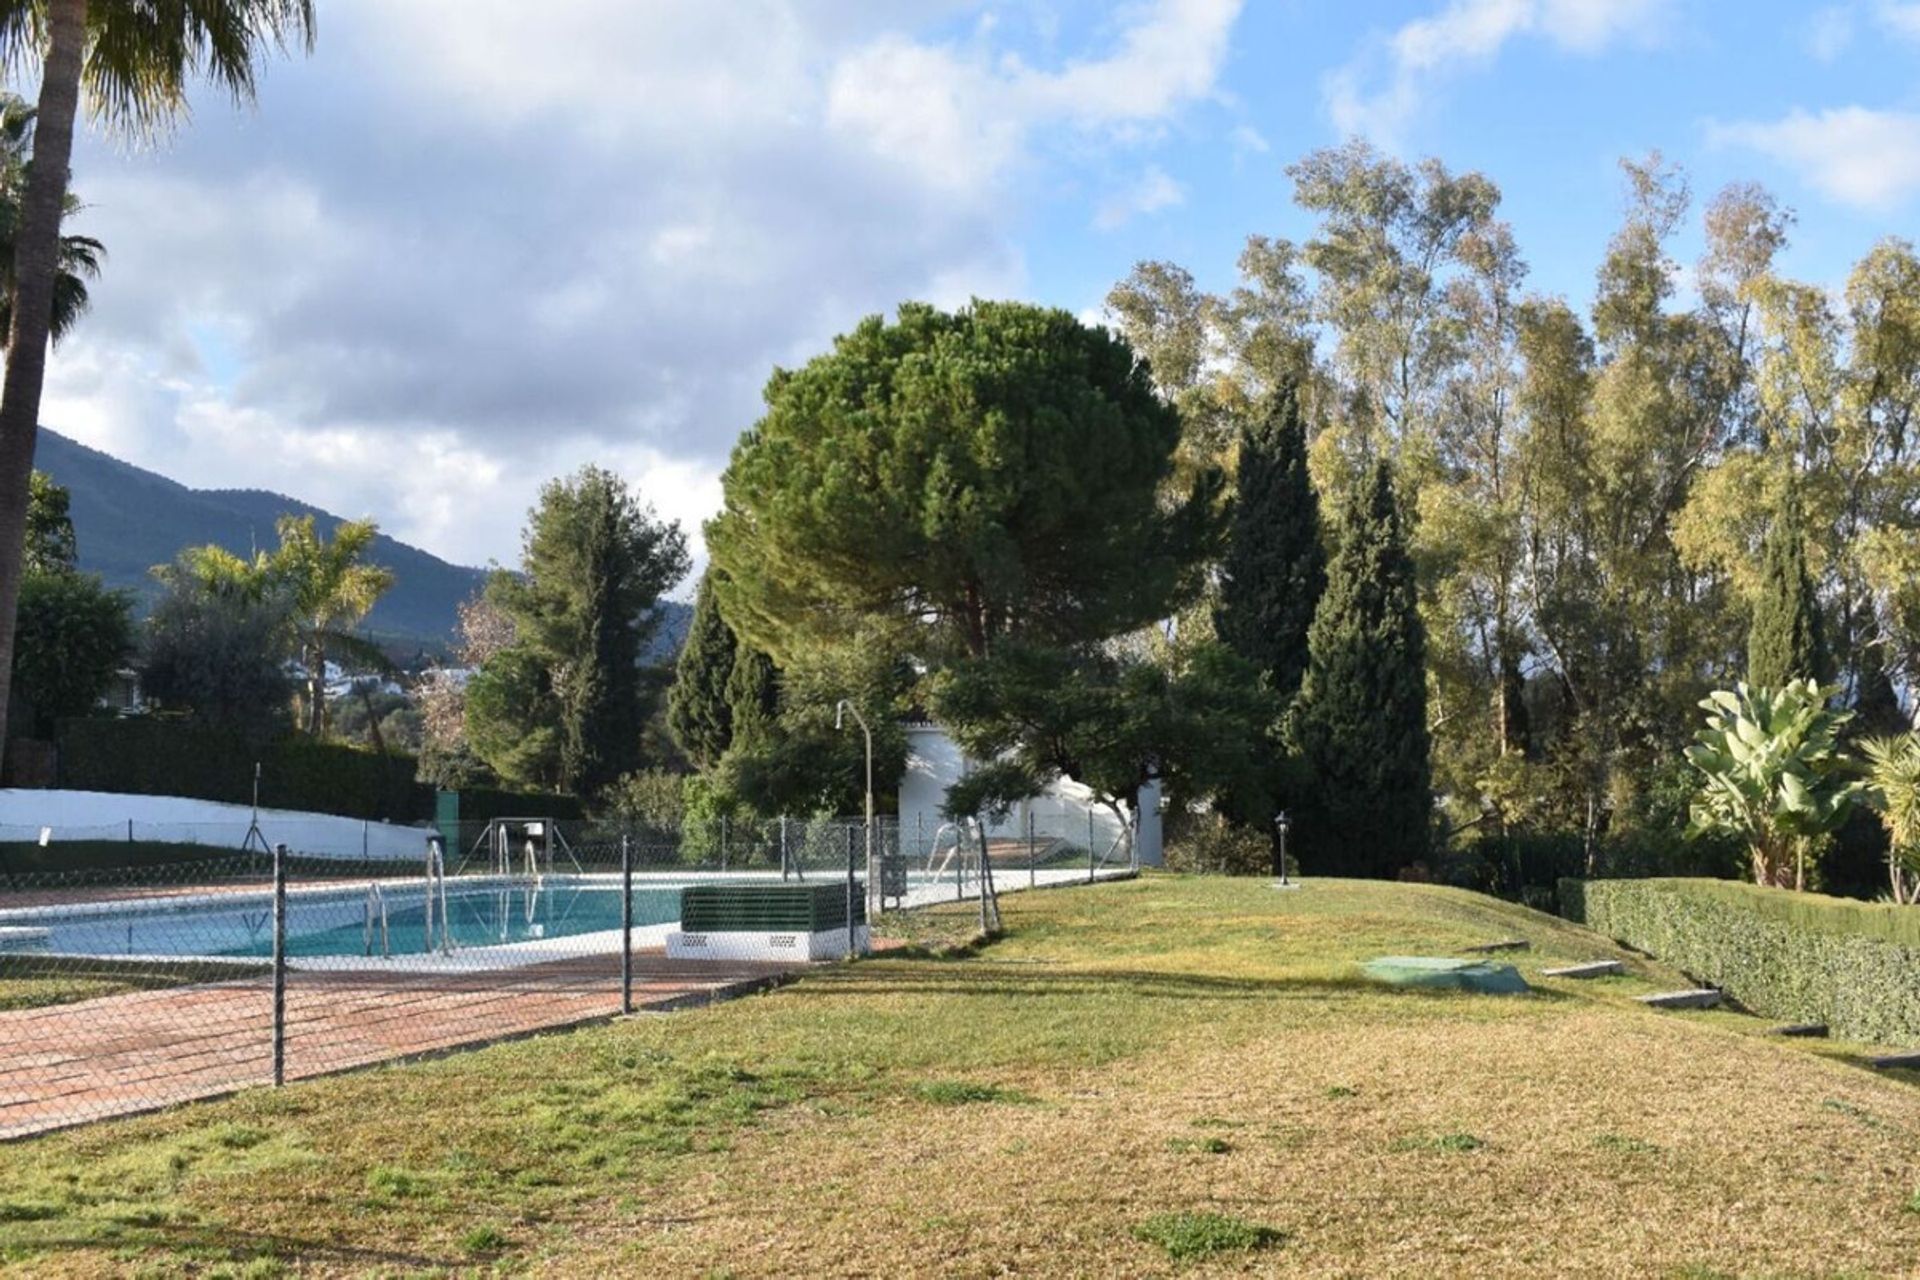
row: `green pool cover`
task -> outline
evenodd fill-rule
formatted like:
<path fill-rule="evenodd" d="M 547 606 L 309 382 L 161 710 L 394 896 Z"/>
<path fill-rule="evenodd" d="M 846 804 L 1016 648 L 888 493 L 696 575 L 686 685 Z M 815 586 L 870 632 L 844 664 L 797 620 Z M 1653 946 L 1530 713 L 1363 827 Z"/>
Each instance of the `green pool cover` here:
<path fill-rule="evenodd" d="M 1515 968 L 1509 965 L 1441 957 L 1388 956 L 1375 959 L 1363 965 L 1363 971 L 1369 979 L 1396 986 L 1454 989 L 1493 994 L 1515 994 L 1529 992 L 1530 988 Z"/>

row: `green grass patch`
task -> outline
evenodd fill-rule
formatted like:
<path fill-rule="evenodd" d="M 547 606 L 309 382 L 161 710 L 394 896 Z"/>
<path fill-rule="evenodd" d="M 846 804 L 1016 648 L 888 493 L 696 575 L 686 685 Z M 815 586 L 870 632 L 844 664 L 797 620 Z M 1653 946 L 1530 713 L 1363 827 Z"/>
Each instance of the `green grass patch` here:
<path fill-rule="evenodd" d="M 1283 1242 L 1285 1234 L 1273 1228 L 1251 1223 L 1241 1218 L 1210 1212 L 1179 1212 L 1156 1214 L 1135 1225 L 1132 1232 L 1138 1239 L 1157 1246 L 1175 1261 L 1193 1261 L 1227 1253 L 1261 1249 Z"/>
<path fill-rule="evenodd" d="M 1176 1138 L 1168 1140 L 1167 1147 L 1169 1151 L 1179 1154 L 1202 1154 L 1221 1155 L 1230 1153 L 1233 1149 L 1231 1143 L 1217 1135 L 1202 1138 Z"/>
<path fill-rule="evenodd" d="M 951 1080 L 922 1081 L 914 1086 L 913 1093 L 921 1099 L 942 1106 L 955 1106 L 982 1103 L 1028 1104 L 1036 1100 L 1031 1095 L 1015 1090 L 995 1085 L 969 1081 Z"/>
<path fill-rule="evenodd" d="M 1636 1137 L 1614 1133 L 1602 1133 L 1595 1136 L 1594 1144 L 1600 1148 L 1625 1154 L 1640 1155 L 1657 1154 L 1660 1149 L 1657 1145 Z"/>
<path fill-rule="evenodd" d="M 1469 1133 L 1454 1132 L 1435 1135 L 1412 1135 L 1395 1140 L 1390 1148 L 1395 1152 L 1422 1151 L 1461 1153 L 1478 1150 L 1486 1145 L 1483 1140 Z"/>
<path fill-rule="evenodd" d="M 460 1247 L 469 1254 L 483 1254 L 496 1253 L 506 1248 L 509 1243 L 509 1239 L 503 1230 L 491 1225 L 482 1225 L 470 1229 L 461 1236 Z"/>

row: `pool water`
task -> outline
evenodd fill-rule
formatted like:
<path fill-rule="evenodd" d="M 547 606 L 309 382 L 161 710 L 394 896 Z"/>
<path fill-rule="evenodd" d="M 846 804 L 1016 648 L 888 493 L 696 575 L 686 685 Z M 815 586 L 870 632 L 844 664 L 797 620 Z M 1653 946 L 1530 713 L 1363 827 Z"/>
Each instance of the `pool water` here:
<path fill-rule="evenodd" d="M 272 953 L 271 899 L 251 893 L 227 899 L 181 906 L 140 904 L 105 913 L 45 916 L 25 923 L 52 930 L 45 950 L 58 954 L 93 955 L 265 957 Z M 526 883 L 488 887 L 448 887 L 445 901 L 453 946 L 462 949 L 555 939 L 620 929 L 621 892 L 618 886 L 550 880 L 538 886 Z M 287 902 L 287 953 L 297 957 L 367 955 L 368 897 L 365 888 L 337 893 L 289 895 Z M 426 935 L 426 903 L 422 888 L 386 890 L 387 953 L 412 956 L 437 948 L 441 932 L 438 901 L 431 945 Z M 633 892 L 633 921 L 635 928 L 676 922 L 680 912 L 680 887 L 637 887 Z M 376 907 L 372 954 L 383 954 Z"/>

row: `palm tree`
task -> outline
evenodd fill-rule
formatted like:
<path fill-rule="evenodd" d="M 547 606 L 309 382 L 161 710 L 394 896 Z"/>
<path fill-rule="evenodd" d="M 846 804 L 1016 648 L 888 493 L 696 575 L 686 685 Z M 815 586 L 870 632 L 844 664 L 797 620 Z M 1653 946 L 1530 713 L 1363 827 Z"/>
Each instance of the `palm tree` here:
<path fill-rule="evenodd" d="M 84 86 L 93 115 L 136 136 L 150 136 L 185 114 L 188 81 L 205 74 L 243 103 L 253 97 L 257 61 L 264 50 L 312 46 L 314 0 L 0 0 L 0 58 L 13 66 L 41 66 L 41 84 L 34 126 L 35 163 L 28 167 L 13 239 L 13 274 L 4 384 L 0 384 L 0 724 L 5 723 L 22 567 L 27 501 L 49 345 L 54 326 L 61 261 L 61 225 L 71 206 L 68 188 L 74 128 Z"/>
<path fill-rule="evenodd" d="M 280 545 L 268 562 L 271 572 L 288 589 L 299 656 L 307 674 L 308 733 L 318 737 L 326 727 L 325 688 L 328 651 L 339 652 L 379 671 L 391 665 L 375 645 L 350 631 L 393 584 L 394 575 L 387 569 L 362 562 L 378 531 L 373 521 L 342 522 L 330 542 L 317 535 L 313 516 L 282 516 L 276 525 Z"/>
<path fill-rule="evenodd" d="M 15 243 L 20 217 L 22 196 L 30 166 L 35 111 L 19 96 L 0 92 L 0 347 L 11 330 Z M 92 237 L 63 235 L 59 240 L 58 271 L 54 285 L 50 337 L 56 346 L 90 305 L 87 281 L 98 278 L 105 247 Z M 85 208 L 76 195 L 68 193 L 63 221 Z"/>
<path fill-rule="evenodd" d="M 1920 737 L 1910 733 L 1897 736 L 1866 739 L 1858 745 L 1867 759 L 1871 800 L 1889 837 L 1888 861 L 1892 893 L 1896 904 L 1920 903 Z"/>

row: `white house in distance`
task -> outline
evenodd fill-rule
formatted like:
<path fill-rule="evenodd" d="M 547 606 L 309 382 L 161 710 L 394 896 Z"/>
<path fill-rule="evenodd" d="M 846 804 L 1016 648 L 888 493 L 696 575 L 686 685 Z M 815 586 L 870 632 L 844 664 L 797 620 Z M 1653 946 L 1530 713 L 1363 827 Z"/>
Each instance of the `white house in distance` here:
<path fill-rule="evenodd" d="M 941 812 L 948 788 L 967 774 L 971 765 L 958 745 L 939 725 L 922 722 L 907 725 L 908 756 L 898 793 L 901 844 L 910 856 L 927 853 L 945 819 Z M 1033 831 L 1040 840 L 1058 839 L 1124 860 L 1127 834 L 1119 817 L 1086 787 L 1065 777 L 1041 795 L 1019 805 L 1002 821 L 988 825 L 989 839 L 1026 839 L 1031 818 Z M 1141 865 L 1162 865 L 1160 790 L 1158 782 L 1143 787 L 1135 804 L 1122 806 Z"/>

